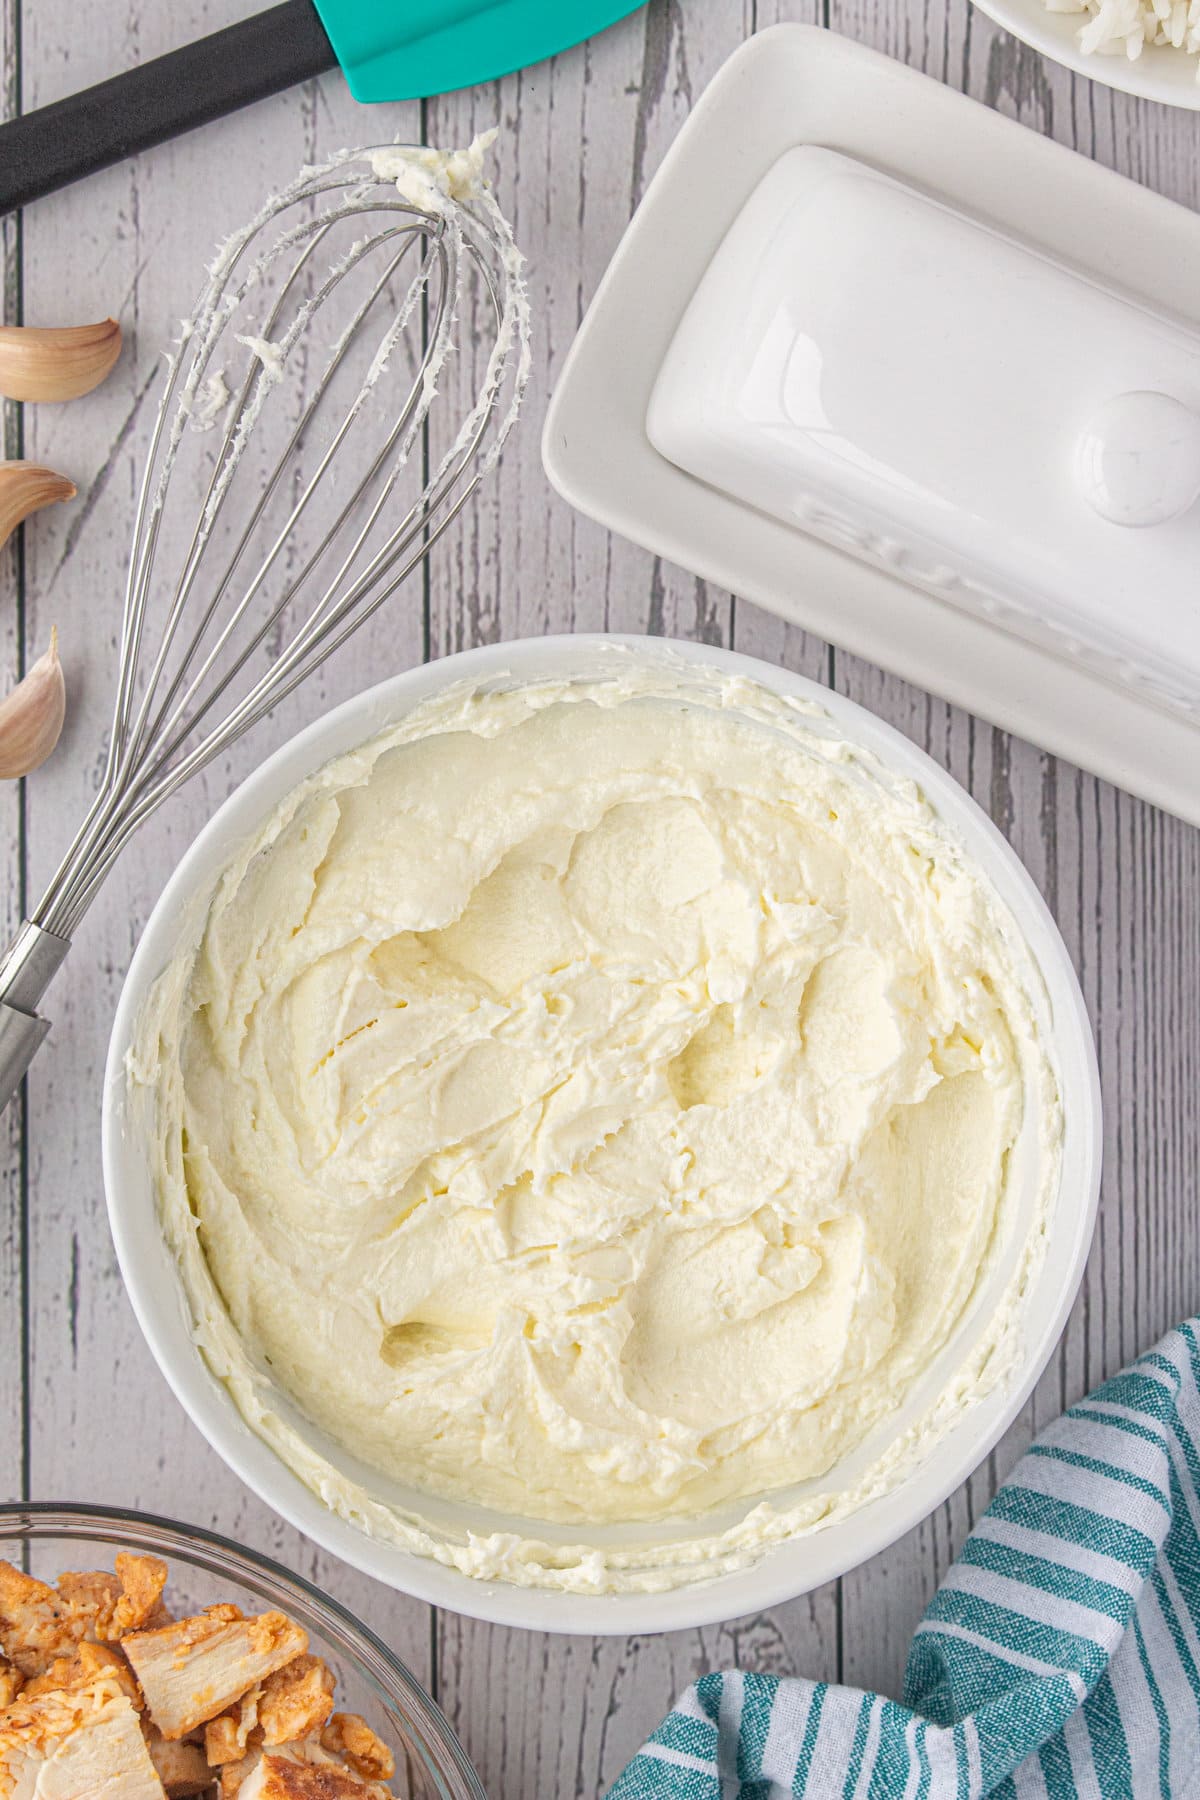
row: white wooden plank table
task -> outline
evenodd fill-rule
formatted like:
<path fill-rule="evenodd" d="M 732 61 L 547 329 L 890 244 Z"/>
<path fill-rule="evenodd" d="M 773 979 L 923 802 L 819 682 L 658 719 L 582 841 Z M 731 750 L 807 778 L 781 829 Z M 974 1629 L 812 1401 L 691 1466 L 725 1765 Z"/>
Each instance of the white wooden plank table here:
<path fill-rule="evenodd" d="M 6 1497 L 77 1499 L 138 1506 L 210 1526 L 270 1551 L 330 1589 L 381 1631 L 440 1698 L 495 1800 L 595 1800 L 685 1682 L 720 1661 L 897 1688 L 909 1633 L 953 1551 L 1035 1429 L 1200 1302 L 1200 833 L 616 540 L 569 512 L 542 479 L 537 438 L 547 395 L 587 302 L 637 200 L 699 91 L 745 34 L 782 18 L 817 20 L 872 43 L 1192 207 L 1200 207 L 1200 118 L 1132 100 L 1045 64 L 959 0 L 657 0 L 594 43 L 501 84 L 420 105 L 360 110 L 332 75 L 32 207 L 0 237 L 5 319 L 48 324 L 119 314 L 128 344 L 114 377 L 90 399 L 66 408 L 8 408 L 4 454 L 50 462 L 77 480 L 80 500 L 42 515 L 0 554 L 0 675 L 9 683 L 59 625 L 70 690 L 69 722 L 56 757 L 24 787 L 0 783 L 0 827 L 8 858 L 0 921 L 6 933 L 51 870 L 98 779 L 116 651 L 120 588 L 136 477 L 152 417 L 157 356 L 191 299 L 212 244 L 300 165 L 347 143 L 404 136 L 449 144 L 499 122 L 496 187 L 529 260 L 537 330 L 535 381 L 517 443 L 420 582 L 321 676 L 143 831 L 88 918 L 49 1005 L 57 1029 L 29 1079 L 27 1099 L 0 1122 L 0 1484 Z M 183 846 L 235 781 L 305 718 L 388 671 L 475 643 L 550 630 L 607 628 L 673 634 L 737 646 L 819 676 L 892 720 L 961 778 L 1011 838 L 1055 910 L 1079 971 L 1099 1042 L 1107 1123 L 1103 1203 L 1087 1280 L 1060 1348 L 1023 1416 L 986 1466 L 923 1527 L 843 1581 L 796 1602 L 713 1630 L 625 1640 L 554 1638 L 486 1627 L 393 1595 L 327 1559 L 248 1496 L 186 1421 L 151 1363 L 122 1292 L 104 1217 L 99 1164 L 100 1075 L 115 999 L 138 930 Z M 248 0 L 0 0 L 0 101 L 6 112 L 43 103 L 249 11 Z"/>

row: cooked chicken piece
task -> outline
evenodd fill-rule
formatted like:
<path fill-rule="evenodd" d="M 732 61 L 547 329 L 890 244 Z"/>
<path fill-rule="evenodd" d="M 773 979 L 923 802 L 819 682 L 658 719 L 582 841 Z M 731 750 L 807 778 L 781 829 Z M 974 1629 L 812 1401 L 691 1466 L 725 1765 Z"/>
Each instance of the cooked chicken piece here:
<path fill-rule="evenodd" d="M 261 1751 L 256 1750 L 237 1762 L 227 1764 L 221 1768 L 218 1788 L 219 1800 L 238 1800 L 243 1786 L 249 1777 L 257 1767 L 261 1757 Z"/>
<path fill-rule="evenodd" d="M 143 1628 L 149 1623 L 159 1604 L 167 1576 L 167 1567 L 159 1558 L 122 1552 L 115 1557 L 116 1574 L 99 1571 L 62 1574 L 57 1585 L 59 1597 L 65 1602 L 72 1619 L 82 1620 L 87 1635 L 102 1641 L 115 1641 L 130 1631 Z"/>
<path fill-rule="evenodd" d="M 84 1640 L 69 1657 L 55 1657 L 48 1669 L 38 1676 L 31 1678 L 22 1691 L 25 1698 L 33 1698 L 40 1694 L 56 1691 L 77 1691 L 92 1684 L 98 1676 L 109 1673 L 135 1708 L 140 1711 L 143 1705 L 142 1696 L 126 1658 L 119 1650 L 107 1645 Z"/>
<path fill-rule="evenodd" d="M 166 1564 L 159 1558 L 148 1555 L 141 1556 L 122 1552 L 115 1556 L 115 1567 L 122 1589 L 113 1618 L 113 1635 L 119 1639 L 129 1632 L 172 1622 L 162 1606 L 162 1596 L 168 1573 Z M 160 1610 L 165 1616 L 159 1618 Z"/>
<path fill-rule="evenodd" d="M 100 1571 L 73 1572 L 68 1571 L 60 1575 L 57 1584 L 58 1595 L 66 1606 L 69 1618 L 79 1629 L 78 1634 L 104 1640 L 113 1636 L 113 1619 L 121 1593 L 121 1583 L 114 1574 Z"/>
<path fill-rule="evenodd" d="M 9 1706 L 23 1687 L 24 1678 L 19 1670 L 4 1656 L 0 1654 L 0 1709 Z"/>
<path fill-rule="evenodd" d="M 7 1800 L 165 1800 L 164 1791 L 149 1755 L 136 1711 L 110 1671 L 96 1677 L 90 1686 L 69 1693 L 49 1692 L 30 1699 L 20 1697 L 0 1715 L 0 1794 Z"/>
<path fill-rule="evenodd" d="M 260 1761 L 236 1791 L 238 1800 L 391 1800 L 384 1789 L 364 1780 L 315 1745 L 303 1744 L 264 1751 Z"/>
<path fill-rule="evenodd" d="M 212 1787 L 214 1776 L 200 1744 L 192 1741 L 168 1741 L 151 1725 L 145 1728 L 147 1746 L 151 1760 L 169 1800 L 185 1800 L 189 1797 L 207 1794 Z"/>
<path fill-rule="evenodd" d="M 332 1714 L 335 1683 L 332 1673 L 319 1658 L 302 1654 L 243 1696 L 240 1702 L 206 1725 L 205 1750 L 210 1765 L 220 1766 L 243 1758 L 248 1748 L 286 1744 L 316 1734 Z"/>
<path fill-rule="evenodd" d="M 261 1685 L 257 1685 L 246 1692 L 234 1705 L 205 1725 L 204 1744 L 206 1759 L 213 1768 L 243 1759 L 251 1747 L 261 1747 L 262 1735 L 257 1729 L 259 1701 L 263 1690 Z"/>
<path fill-rule="evenodd" d="M 240 1708 L 232 1712 L 225 1712 L 205 1725 L 204 1752 L 207 1763 L 211 1768 L 219 1768 L 242 1760 L 245 1754 L 249 1734 L 242 1739 Z"/>
<path fill-rule="evenodd" d="M 70 1617 L 68 1609 L 52 1588 L 17 1569 L 10 1563 L 0 1560 L 0 1649 L 22 1675 L 27 1677 L 41 1673 L 56 1655 L 69 1654 L 83 1634 L 83 1625 Z"/>
<path fill-rule="evenodd" d="M 222 1712 L 244 1693 L 307 1649 L 307 1634 L 279 1611 L 244 1619 L 235 1607 L 219 1606 L 167 1626 L 126 1636 L 121 1642 L 141 1686 L 153 1722 L 167 1739 L 175 1741 Z"/>
<path fill-rule="evenodd" d="M 283 1745 L 315 1734 L 329 1720 L 333 1710 L 335 1678 L 323 1661 L 315 1656 L 301 1654 L 264 1681 L 257 1718 L 267 1746 Z"/>
<path fill-rule="evenodd" d="M 325 1750 L 341 1758 L 360 1775 L 370 1781 L 388 1780 L 393 1774 L 395 1766 L 393 1754 L 361 1717 L 354 1713 L 334 1713 L 322 1733 L 320 1741 Z"/>

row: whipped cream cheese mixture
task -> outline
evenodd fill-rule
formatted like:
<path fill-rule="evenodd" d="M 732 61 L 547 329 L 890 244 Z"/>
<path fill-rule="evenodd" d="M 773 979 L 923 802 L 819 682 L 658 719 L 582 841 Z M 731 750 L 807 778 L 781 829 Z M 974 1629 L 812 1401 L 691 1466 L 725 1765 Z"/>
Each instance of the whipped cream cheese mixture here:
<path fill-rule="evenodd" d="M 595 684 L 453 689 L 295 790 L 219 882 L 197 946 L 164 972 L 143 1022 L 130 1076 L 153 1100 L 161 1203 L 203 1349 L 248 1420 L 333 1507 L 381 1535 L 483 1576 L 593 1590 L 664 1586 L 728 1567 L 889 1487 L 1010 1364 L 1056 1168 L 1057 1096 L 1034 1026 L 1034 966 L 1002 904 L 916 790 L 846 743 L 822 713 L 697 669 L 658 672 L 630 667 Z M 1016 1272 L 921 1414 L 904 1419 L 905 1399 L 963 1319 L 1004 1247 Z M 1041 1191 L 1026 1249 L 1012 1256 L 1015 1148 L 1032 1108 Z M 847 1483 L 820 1482 L 871 1430 L 893 1420 L 892 1440 Z M 304 1418 L 352 1452 L 360 1479 L 334 1467 Z"/>

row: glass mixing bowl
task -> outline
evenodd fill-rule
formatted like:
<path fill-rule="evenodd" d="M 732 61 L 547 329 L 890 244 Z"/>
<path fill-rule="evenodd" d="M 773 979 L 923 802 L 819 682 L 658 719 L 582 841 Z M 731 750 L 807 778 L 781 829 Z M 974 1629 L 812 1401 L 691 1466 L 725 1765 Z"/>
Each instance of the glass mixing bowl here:
<path fill-rule="evenodd" d="M 0 1504 L 0 1556 L 51 1583 L 64 1570 L 111 1569 L 115 1553 L 122 1549 L 155 1554 L 168 1563 L 167 1603 L 180 1615 L 220 1601 L 235 1603 L 248 1612 L 271 1608 L 283 1611 L 307 1631 L 310 1651 L 324 1659 L 336 1677 L 338 1708 L 360 1714 L 393 1751 L 397 1769 L 391 1785 L 398 1800 L 486 1800 L 483 1788 L 440 1709 L 393 1653 L 339 1604 L 275 1562 L 197 1527 L 179 1525 L 153 1516 L 100 1507 L 68 1507 L 55 1504 Z"/>

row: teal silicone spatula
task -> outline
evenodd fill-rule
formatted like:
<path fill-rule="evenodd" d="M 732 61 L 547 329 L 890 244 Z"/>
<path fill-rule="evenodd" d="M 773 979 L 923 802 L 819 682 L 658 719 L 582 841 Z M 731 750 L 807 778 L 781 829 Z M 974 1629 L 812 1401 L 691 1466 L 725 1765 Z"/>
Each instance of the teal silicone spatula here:
<path fill-rule="evenodd" d="M 110 164 L 340 65 L 355 98 L 363 102 L 396 101 L 429 96 L 489 80 L 550 56 L 598 32 L 637 9 L 644 0 L 283 0 L 282 4 L 58 102 L 0 125 L 0 215 Z"/>

